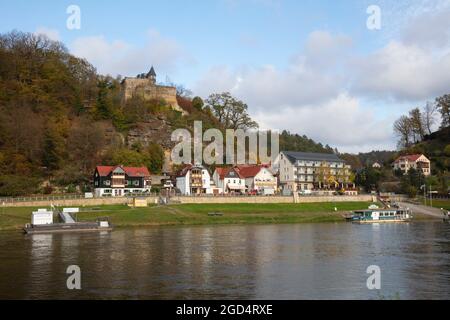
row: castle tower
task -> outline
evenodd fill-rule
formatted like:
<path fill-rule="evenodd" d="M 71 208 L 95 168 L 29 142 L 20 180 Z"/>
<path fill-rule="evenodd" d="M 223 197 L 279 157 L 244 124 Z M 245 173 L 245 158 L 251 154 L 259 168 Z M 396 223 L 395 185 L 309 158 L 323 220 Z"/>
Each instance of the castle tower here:
<path fill-rule="evenodd" d="M 127 100 L 134 96 L 138 96 L 145 100 L 164 100 L 171 108 L 184 114 L 186 113 L 178 104 L 176 88 L 172 86 L 156 85 L 156 73 L 153 66 L 152 66 L 149 72 L 140 74 L 136 77 L 125 77 L 122 82 L 122 103 L 125 104 Z"/>
<path fill-rule="evenodd" d="M 155 84 L 156 82 L 156 73 L 153 66 L 152 66 L 149 72 L 147 73 L 146 78 L 150 80 L 152 84 Z"/>

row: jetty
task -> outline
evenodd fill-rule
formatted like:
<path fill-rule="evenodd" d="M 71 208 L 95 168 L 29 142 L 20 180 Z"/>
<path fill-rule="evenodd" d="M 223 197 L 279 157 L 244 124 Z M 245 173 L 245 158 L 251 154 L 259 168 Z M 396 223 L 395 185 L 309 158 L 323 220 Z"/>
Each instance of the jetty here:
<path fill-rule="evenodd" d="M 78 212 L 78 208 L 66 208 L 61 211 L 52 207 L 52 210 L 40 209 L 32 213 L 32 219 L 31 223 L 26 224 L 23 229 L 26 234 L 47 233 L 76 232 L 103 231 L 111 231 L 113 228 L 107 217 L 103 218 L 98 218 L 97 221 L 91 222 L 78 222 L 74 216 L 74 214 Z M 59 216 L 61 223 L 54 223 L 54 216 Z"/>

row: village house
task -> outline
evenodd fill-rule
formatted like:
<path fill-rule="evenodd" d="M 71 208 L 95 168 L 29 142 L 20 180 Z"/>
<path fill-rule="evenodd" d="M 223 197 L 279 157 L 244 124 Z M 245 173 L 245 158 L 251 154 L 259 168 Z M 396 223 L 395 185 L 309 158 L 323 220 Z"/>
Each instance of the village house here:
<path fill-rule="evenodd" d="M 176 187 L 183 195 L 206 194 L 212 194 L 213 192 L 211 184 L 211 178 L 209 173 L 207 169 L 200 165 L 194 165 L 188 164 L 177 174 L 176 181 Z"/>
<path fill-rule="evenodd" d="M 267 165 L 238 165 L 233 168 L 238 172 L 240 176 L 245 182 L 246 192 L 254 192 L 260 194 L 274 194 L 277 189 L 277 180 Z"/>
<path fill-rule="evenodd" d="M 429 176 L 431 173 L 431 163 L 429 159 L 422 154 L 414 154 L 408 155 L 401 156 L 396 159 L 392 165 L 394 170 L 401 170 L 405 174 L 412 168 L 422 171 L 424 176 Z"/>
<path fill-rule="evenodd" d="M 145 167 L 128 167 L 119 165 L 117 166 L 97 166 L 94 175 L 94 192 L 96 197 L 110 196 L 114 197 L 119 196 L 125 196 L 131 194 L 140 194 L 149 193 L 151 190 L 151 180 L 149 170 Z"/>
<path fill-rule="evenodd" d="M 335 154 L 282 151 L 275 160 L 272 166 L 272 170 L 278 173 L 281 187 L 287 192 L 310 191 L 334 191 L 343 189 L 348 194 L 357 194 L 354 184 L 350 179 L 351 175 L 351 167 L 347 164 Z"/>
<path fill-rule="evenodd" d="M 277 189 L 277 179 L 266 165 L 238 165 L 231 167 L 220 167 L 215 170 L 213 174 L 213 180 L 218 189 L 225 193 L 240 193 L 253 192 L 261 194 L 274 194 Z"/>
<path fill-rule="evenodd" d="M 213 180 L 215 184 L 222 193 L 238 193 L 242 194 L 246 192 L 245 180 L 234 167 L 223 167 L 221 168 L 216 168 L 213 174 Z"/>

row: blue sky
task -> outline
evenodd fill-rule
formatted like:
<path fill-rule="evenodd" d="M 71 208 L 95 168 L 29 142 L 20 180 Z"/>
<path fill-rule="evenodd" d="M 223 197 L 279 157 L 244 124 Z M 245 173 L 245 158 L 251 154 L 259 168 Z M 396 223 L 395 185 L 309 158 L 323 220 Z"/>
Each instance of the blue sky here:
<path fill-rule="evenodd" d="M 446 22 L 450 6 L 447 0 L 353 1 L 235 0 L 185 1 L 28 1 L 0 2 L 0 32 L 5 33 L 14 29 L 45 34 L 64 43 L 72 53 L 87 58 L 100 72 L 130 76 L 146 71 L 154 64 L 160 81 L 170 80 L 184 85 L 203 97 L 213 92 L 229 91 L 248 103 L 250 112 L 263 127 L 291 130 L 337 147 L 343 151 L 362 151 L 395 148 L 395 138 L 392 132 L 392 121 L 409 108 L 422 105 L 445 91 L 449 72 L 449 32 L 450 24 Z M 81 8 L 81 30 L 70 30 L 66 28 L 67 7 L 73 4 Z M 381 9 L 381 30 L 369 30 L 366 25 L 368 6 L 375 4 Z"/>

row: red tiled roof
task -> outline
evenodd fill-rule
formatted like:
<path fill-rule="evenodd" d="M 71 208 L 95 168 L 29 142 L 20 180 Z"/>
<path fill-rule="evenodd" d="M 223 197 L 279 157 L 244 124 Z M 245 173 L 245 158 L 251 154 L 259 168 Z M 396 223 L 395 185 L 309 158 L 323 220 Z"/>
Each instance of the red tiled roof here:
<path fill-rule="evenodd" d="M 232 168 L 228 167 L 219 167 L 215 169 L 219 176 L 220 180 L 223 180 L 225 176 L 226 175 L 227 175 Z"/>
<path fill-rule="evenodd" d="M 414 162 L 422 156 L 422 154 L 415 154 L 411 155 L 407 155 L 401 156 L 394 161 L 397 162 L 401 160 L 406 160 Z"/>
<path fill-rule="evenodd" d="M 123 169 L 128 176 L 139 176 L 146 177 L 150 176 L 150 173 L 146 167 L 135 167 L 115 166 L 97 166 L 96 169 L 98 172 L 100 176 L 106 176 L 110 174 L 115 168 L 120 167 Z"/>
<path fill-rule="evenodd" d="M 262 165 L 238 165 L 234 167 L 241 177 L 242 178 L 246 178 L 255 177 L 260 171 L 263 167 Z"/>

